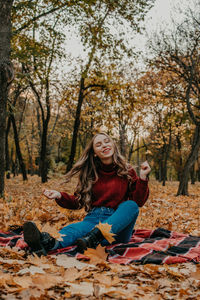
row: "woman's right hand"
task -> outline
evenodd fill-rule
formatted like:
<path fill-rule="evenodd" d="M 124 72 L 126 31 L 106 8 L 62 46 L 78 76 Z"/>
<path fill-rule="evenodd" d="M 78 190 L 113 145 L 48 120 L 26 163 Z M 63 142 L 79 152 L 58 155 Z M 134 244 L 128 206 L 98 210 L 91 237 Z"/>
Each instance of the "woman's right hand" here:
<path fill-rule="evenodd" d="M 62 197 L 61 193 L 55 190 L 49 190 L 45 189 L 44 191 L 43 189 L 43 195 L 49 199 L 60 199 Z"/>

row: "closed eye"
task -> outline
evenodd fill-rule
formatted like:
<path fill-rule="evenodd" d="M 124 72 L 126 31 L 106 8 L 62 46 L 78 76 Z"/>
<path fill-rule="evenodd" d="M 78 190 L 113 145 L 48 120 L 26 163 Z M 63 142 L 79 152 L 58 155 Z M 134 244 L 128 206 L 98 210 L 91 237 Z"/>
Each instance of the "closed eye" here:
<path fill-rule="evenodd" d="M 97 147 L 101 146 L 101 143 L 98 143 L 94 145 Z"/>
<path fill-rule="evenodd" d="M 109 143 L 111 141 L 109 139 L 105 139 L 104 141 L 105 143 Z"/>

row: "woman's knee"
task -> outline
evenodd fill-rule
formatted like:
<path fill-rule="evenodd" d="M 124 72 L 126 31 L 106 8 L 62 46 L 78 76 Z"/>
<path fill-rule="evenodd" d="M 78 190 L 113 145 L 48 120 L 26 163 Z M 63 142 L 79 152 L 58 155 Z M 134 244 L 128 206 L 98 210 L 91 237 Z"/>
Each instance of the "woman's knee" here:
<path fill-rule="evenodd" d="M 134 211 L 134 212 L 137 216 L 139 213 L 139 208 L 136 202 L 132 200 L 128 200 L 123 202 L 119 205 L 121 206 L 128 209 L 128 210 L 133 211 Z"/>

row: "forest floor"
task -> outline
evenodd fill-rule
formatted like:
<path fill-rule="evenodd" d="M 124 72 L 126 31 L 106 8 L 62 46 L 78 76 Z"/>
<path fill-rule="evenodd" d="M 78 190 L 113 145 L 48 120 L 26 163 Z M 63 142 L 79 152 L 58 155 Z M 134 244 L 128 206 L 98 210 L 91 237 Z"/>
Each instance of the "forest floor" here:
<path fill-rule="evenodd" d="M 24 257 L 24 251 L 14 248 L 0 247 L 0 299 L 7 299 L 11 300 L 18 299 L 32 300 L 37 299 L 133 299 L 200 299 L 200 264 L 187 263 L 168 265 L 158 265 L 148 264 L 144 265 L 132 264 L 126 265 L 112 264 L 97 257 L 93 256 L 89 262 L 81 261 L 63 254 L 58 256 L 38 257 L 32 256 Z M 40 179 L 36 176 L 29 177 L 28 182 L 23 182 L 21 176 L 16 177 L 6 181 L 6 200 L 0 199 L 0 229 L 6 231 L 12 224 L 22 225 L 25 220 L 34 220 L 41 230 L 48 231 L 56 237 L 57 230 L 69 223 L 80 220 L 84 217 L 84 210 L 72 211 L 60 208 L 55 202 L 47 199 L 41 194 L 42 188 L 48 188 L 72 192 L 75 185 L 74 181 L 66 186 L 62 175 L 52 175 L 47 184 L 41 184 Z M 183 196 L 175 197 L 179 182 L 167 182 L 165 187 L 156 181 L 150 180 L 150 197 L 144 207 L 140 209 L 140 214 L 136 223 L 135 229 L 153 229 L 160 227 L 170 230 L 200 236 L 200 182 L 189 186 L 190 197 Z"/>

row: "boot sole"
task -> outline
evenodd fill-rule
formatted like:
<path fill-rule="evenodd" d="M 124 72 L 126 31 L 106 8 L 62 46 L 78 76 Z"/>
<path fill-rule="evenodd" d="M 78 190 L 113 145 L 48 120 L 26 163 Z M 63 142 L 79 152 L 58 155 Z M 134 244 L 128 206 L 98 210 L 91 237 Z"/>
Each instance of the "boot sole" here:
<path fill-rule="evenodd" d="M 83 254 L 86 249 L 88 248 L 86 243 L 83 239 L 79 238 L 81 239 L 77 239 L 75 243 L 77 246 L 77 251 L 82 254 Z"/>
<path fill-rule="evenodd" d="M 23 226 L 24 240 L 28 245 L 31 249 L 31 252 L 33 252 L 37 254 L 38 256 L 45 255 L 46 257 L 47 253 L 43 246 L 41 242 L 41 234 L 34 222 L 26 222 Z"/>

